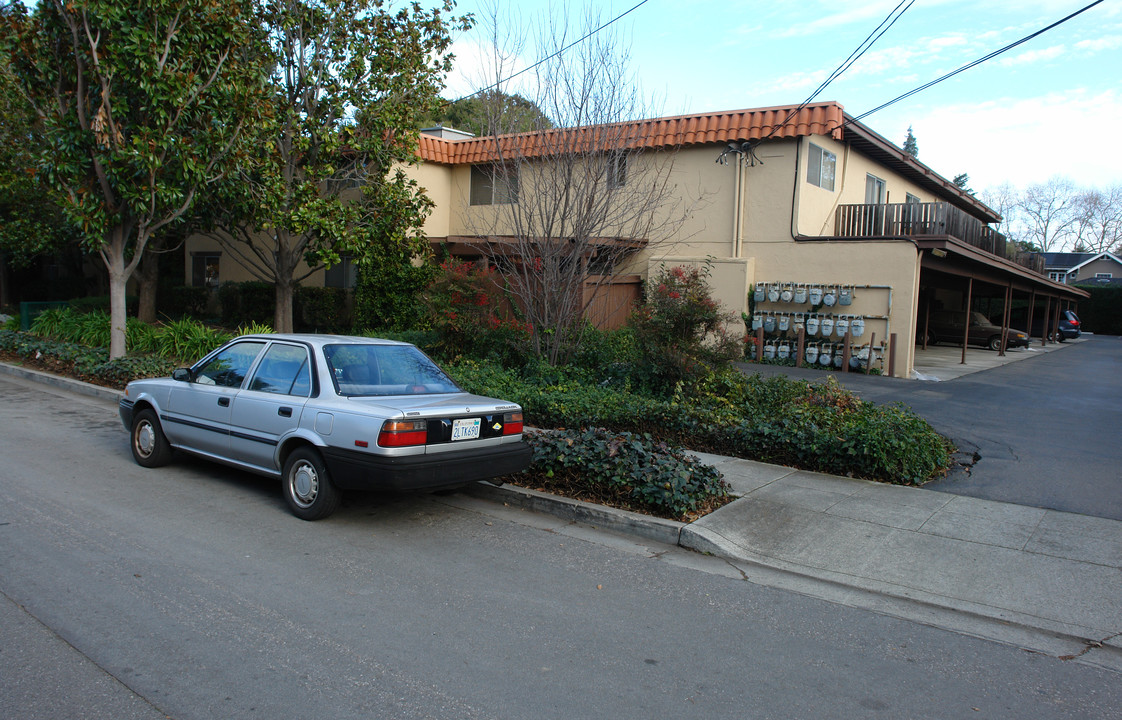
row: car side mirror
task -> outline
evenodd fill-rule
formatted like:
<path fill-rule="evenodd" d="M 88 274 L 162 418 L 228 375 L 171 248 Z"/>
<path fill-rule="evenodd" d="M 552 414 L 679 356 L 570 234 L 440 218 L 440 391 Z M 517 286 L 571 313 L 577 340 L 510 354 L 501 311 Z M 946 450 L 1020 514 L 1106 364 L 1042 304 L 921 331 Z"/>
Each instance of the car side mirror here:
<path fill-rule="evenodd" d="M 192 382 L 194 378 L 190 368 L 177 368 L 172 375 L 173 380 L 184 382 Z"/>

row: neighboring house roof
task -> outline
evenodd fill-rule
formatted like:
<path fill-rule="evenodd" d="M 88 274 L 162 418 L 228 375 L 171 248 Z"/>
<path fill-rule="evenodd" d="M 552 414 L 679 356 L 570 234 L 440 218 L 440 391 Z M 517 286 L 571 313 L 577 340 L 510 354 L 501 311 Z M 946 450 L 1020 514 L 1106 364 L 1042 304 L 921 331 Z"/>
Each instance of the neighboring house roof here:
<path fill-rule="evenodd" d="M 616 149 L 650 149 L 790 138 L 819 135 L 851 143 L 860 151 L 964 210 L 989 222 L 998 222 L 1001 215 L 877 133 L 847 115 L 839 103 L 830 101 L 800 106 L 768 107 L 648 119 L 610 125 L 555 129 L 517 134 L 451 140 L 421 133 L 419 153 L 423 161 L 451 165 L 493 162 L 515 157 L 526 158 L 556 153 L 558 147 L 574 152 L 605 151 Z"/>
<path fill-rule="evenodd" d="M 1097 254 L 1090 253 L 1086 253 L 1087 259 L 1072 267 L 1067 272 L 1071 272 L 1075 271 L 1084 266 L 1101 259 L 1106 259 L 1111 260 L 1122 265 L 1122 259 L 1109 252 L 1102 252 Z"/>
<path fill-rule="evenodd" d="M 1071 252 L 1045 252 L 1041 253 L 1045 259 L 1045 265 L 1047 269 L 1068 271 L 1097 256 L 1093 253 Z"/>

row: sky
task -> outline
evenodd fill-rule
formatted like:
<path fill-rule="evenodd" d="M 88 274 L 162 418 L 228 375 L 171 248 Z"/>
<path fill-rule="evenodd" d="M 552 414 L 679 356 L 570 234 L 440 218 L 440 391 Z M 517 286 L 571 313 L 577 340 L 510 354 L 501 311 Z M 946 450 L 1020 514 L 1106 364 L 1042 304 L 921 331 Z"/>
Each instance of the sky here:
<path fill-rule="evenodd" d="M 947 178 L 967 172 L 971 188 L 981 192 L 1010 182 L 1017 189 L 1061 175 L 1081 186 L 1102 188 L 1122 183 L 1122 145 L 1114 124 L 1122 117 L 1122 0 L 1107 0 L 1083 14 L 1003 54 L 865 118 L 862 123 L 901 146 L 911 125 L 918 143 L 919 159 Z M 804 101 L 896 7 L 899 0 L 835 0 L 687 2 L 680 0 L 650 0 L 609 26 L 630 49 L 630 67 L 642 92 L 655 100 L 662 116 L 795 104 Z M 858 61 L 817 96 L 818 101 L 838 101 L 850 115 L 858 115 L 1047 26 L 1089 4 L 1089 0 L 916 0 Z M 456 69 L 449 78 L 446 97 L 457 98 L 479 87 L 491 45 L 483 22 L 455 39 Z M 550 11 L 547 0 L 459 0 L 455 12 L 486 16 L 490 6 L 514 24 L 532 24 Z M 605 22 L 633 7 L 639 0 L 593 3 L 589 5 Z M 510 63 L 523 66 L 537 59 L 531 42 Z"/>

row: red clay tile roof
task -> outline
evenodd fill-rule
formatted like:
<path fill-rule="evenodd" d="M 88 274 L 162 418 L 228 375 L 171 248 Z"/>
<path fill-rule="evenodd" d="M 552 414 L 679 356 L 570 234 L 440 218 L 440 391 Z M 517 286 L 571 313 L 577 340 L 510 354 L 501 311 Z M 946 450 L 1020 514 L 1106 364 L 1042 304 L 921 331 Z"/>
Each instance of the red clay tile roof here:
<path fill-rule="evenodd" d="M 524 158 L 555 152 L 562 147 L 571 152 L 627 148 L 655 148 L 762 139 L 766 137 L 789 138 L 812 134 L 829 135 L 841 140 L 841 126 L 845 119 L 843 107 L 835 102 L 810 104 L 791 116 L 796 106 L 751 109 L 650 119 L 614 125 L 559 129 L 494 137 L 484 137 L 453 141 L 422 134 L 418 153 L 424 161 L 445 164 L 467 164 L 493 161 L 516 154 Z"/>

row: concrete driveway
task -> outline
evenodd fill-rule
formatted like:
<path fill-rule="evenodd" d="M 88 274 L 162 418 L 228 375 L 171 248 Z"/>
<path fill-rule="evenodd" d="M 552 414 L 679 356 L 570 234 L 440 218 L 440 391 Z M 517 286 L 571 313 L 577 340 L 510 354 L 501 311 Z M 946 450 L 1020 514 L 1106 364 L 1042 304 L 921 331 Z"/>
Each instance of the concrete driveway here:
<path fill-rule="evenodd" d="M 1080 341 L 1049 346 L 1050 353 L 1018 351 L 1009 354 L 1014 361 L 997 366 L 996 352 L 970 350 L 991 355 L 993 367 L 943 381 L 921 381 L 837 373 L 838 381 L 865 399 L 879 403 L 900 402 L 912 408 L 968 455 L 975 454 L 974 465 L 957 468 L 946 478 L 926 484 L 927 489 L 1061 511 L 1122 520 L 1122 338 L 1114 336 L 1086 336 Z M 812 379 L 826 375 L 820 371 L 748 365 L 744 370 Z"/>

